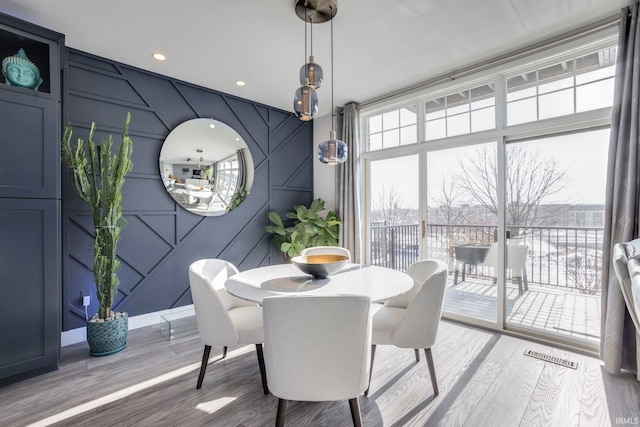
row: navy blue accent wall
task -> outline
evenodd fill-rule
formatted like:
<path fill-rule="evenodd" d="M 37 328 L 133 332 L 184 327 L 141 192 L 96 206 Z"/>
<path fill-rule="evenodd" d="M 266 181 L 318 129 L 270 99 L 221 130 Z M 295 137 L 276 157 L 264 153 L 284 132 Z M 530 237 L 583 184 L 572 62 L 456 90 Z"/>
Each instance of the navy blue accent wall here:
<path fill-rule="evenodd" d="M 113 133 L 117 142 L 127 112 L 131 112 L 130 134 L 134 143 L 133 170 L 125 181 L 123 209 L 128 224 L 122 234 L 118 254 L 121 264 L 120 276 L 121 283 L 115 309 L 133 316 L 192 303 L 188 281 L 188 267 L 193 261 L 203 258 L 222 258 L 234 263 L 240 270 L 282 262 L 283 258 L 270 246 L 270 237 L 264 230 L 270 209 L 285 214 L 294 204 L 309 204 L 313 197 L 312 144 L 312 124 L 300 121 L 291 113 L 69 49 L 68 66 L 64 80 L 64 123 L 71 122 L 74 127 L 74 135 L 86 138 L 91 122 L 96 121 L 99 139 Z M 164 139 L 174 127 L 187 120 L 200 117 L 212 117 L 233 127 L 247 142 L 255 163 L 255 179 L 251 193 L 239 208 L 221 217 L 203 217 L 190 213 L 178 206 L 166 192 L 159 174 L 158 156 Z M 92 278 L 92 221 L 88 205 L 77 197 L 71 185 L 67 171 L 63 172 L 63 331 L 80 327 L 85 324 L 81 292 L 91 292 L 92 300 L 89 316 L 98 309 Z"/>

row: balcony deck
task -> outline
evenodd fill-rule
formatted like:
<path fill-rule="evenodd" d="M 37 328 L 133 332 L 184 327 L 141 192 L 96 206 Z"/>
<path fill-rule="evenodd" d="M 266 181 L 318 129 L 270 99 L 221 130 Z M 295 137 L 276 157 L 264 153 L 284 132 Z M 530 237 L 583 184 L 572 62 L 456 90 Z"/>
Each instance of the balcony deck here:
<path fill-rule="evenodd" d="M 598 345 L 600 332 L 600 297 L 567 292 L 557 288 L 553 289 L 529 282 L 528 290 L 519 295 L 517 283 L 507 282 L 507 325 L 517 326 L 534 329 L 587 342 L 591 345 Z M 444 311 L 490 321 L 495 321 L 497 309 L 497 288 L 491 280 L 467 276 L 466 280 L 453 286 L 453 274 L 449 275 L 444 306 Z"/>

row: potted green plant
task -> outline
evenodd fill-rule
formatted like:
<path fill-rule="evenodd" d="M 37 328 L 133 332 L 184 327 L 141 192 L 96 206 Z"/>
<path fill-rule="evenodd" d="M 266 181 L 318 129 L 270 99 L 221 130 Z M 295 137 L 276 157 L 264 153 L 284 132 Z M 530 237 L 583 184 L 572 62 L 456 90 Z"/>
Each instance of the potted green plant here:
<path fill-rule="evenodd" d="M 280 215 L 274 211 L 269 212 L 269 219 L 274 224 L 264 227 L 267 232 L 273 234 L 272 243 L 279 251 L 289 257 L 297 256 L 305 248 L 317 246 L 336 246 L 338 242 L 338 228 L 341 223 L 335 211 L 328 211 L 323 219 L 319 213 L 324 209 L 325 201 L 319 198 L 312 201 L 311 206 L 298 205 L 294 206 L 294 212 L 287 213 L 286 217 L 293 220 L 292 226 L 286 227 Z"/>
<path fill-rule="evenodd" d="M 94 226 L 93 265 L 93 273 L 99 306 L 97 314 L 87 321 L 87 338 L 92 356 L 101 356 L 115 353 L 125 349 L 128 330 L 128 313 L 116 313 L 111 310 L 120 283 L 117 274 L 121 263 L 117 258 L 117 247 L 121 232 L 127 222 L 122 216 L 122 188 L 127 174 L 132 168 L 133 164 L 131 159 L 133 144 L 128 134 L 130 116 L 128 112 L 122 131 L 120 145 L 116 153 L 112 153 L 113 141 L 112 135 L 98 144 L 94 143 L 95 121 L 91 126 L 87 144 L 80 138 L 73 144 L 72 139 L 73 128 L 69 123 L 63 135 L 62 146 L 63 160 L 72 174 L 73 185 L 81 199 L 90 203 Z"/>
<path fill-rule="evenodd" d="M 235 192 L 234 192 L 226 209 L 226 212 L 229 212 L 233 210 L 239 206 L 246 198 L 249 194 L 243 187 Z"/>

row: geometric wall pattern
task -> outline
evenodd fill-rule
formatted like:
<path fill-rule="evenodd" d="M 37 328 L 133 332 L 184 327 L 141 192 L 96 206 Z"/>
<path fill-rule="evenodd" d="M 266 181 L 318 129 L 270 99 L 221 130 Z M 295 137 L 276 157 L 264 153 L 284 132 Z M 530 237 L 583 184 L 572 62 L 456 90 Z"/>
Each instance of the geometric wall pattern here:
<path fill-rule="evenodd" d="M 92 121 L 96 122 L 98 140 L 112 133 L 117 144 L 127 111 L 131 112 L 130 135 L 134 144 L 133 167 L 124 184 L 123 213 L 128 223 L 121 236 L 118 253 L 121 264 L 119 276 L 121 283 L 114 309 L 136 315 L 191 304 L 187 271 L 191 262 L 203 258 L 222 258 L 235 264 L 240 270 L 283 262 L 282 256 L 271 248 L 270 237 L 264 230 L 271 209 L 284 216 L 295 204 L 309 204 L 313 197 L 312 122 L 301 122 L 291 113 L 69 49 L 68 65 L 63 77 L 63 122 L 74 125 L 74 137 L 86 138 Z M 167 194 L 159 174 L 159 154 L 163 141 L 172 129 L 187 119 L 211 117 L 224 122 L 236 130 L 248 145 L 255 165 L 255 176 L 251 193 L 238 209 L 220 217 L 201 217 L 183 209 Z M 91 292 L 90 316 L 98 309 L 92 277 L 92 221 L 88 205 L 77 197 L 70 183 L 67 171 L 63 169 L 62 192 L 63 228 L 63 331 L 85 326 L 85 313 L 81 303 L 81 292 Z"/>

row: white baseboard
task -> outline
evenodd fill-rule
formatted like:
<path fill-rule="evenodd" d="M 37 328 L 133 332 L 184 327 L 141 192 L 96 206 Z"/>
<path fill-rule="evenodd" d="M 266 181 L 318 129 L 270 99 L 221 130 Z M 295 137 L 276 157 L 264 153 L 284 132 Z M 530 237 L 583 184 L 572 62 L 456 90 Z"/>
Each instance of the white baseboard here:
<path fill-rule="evenodd" d="M 128 322 L 128 326 L 129 330 L 160 324 L 160 316 L 187 310 L 193 310 L 193 304 L 175 308 L 129 317 Z M 86 326 L 71 330 L 61 332 L 61 345 L 62 347 L 86 341 Z"/>

